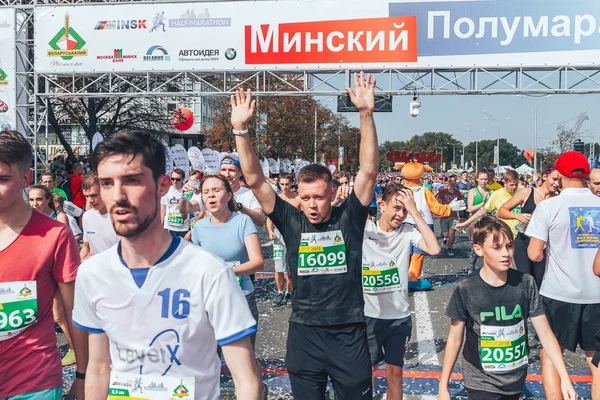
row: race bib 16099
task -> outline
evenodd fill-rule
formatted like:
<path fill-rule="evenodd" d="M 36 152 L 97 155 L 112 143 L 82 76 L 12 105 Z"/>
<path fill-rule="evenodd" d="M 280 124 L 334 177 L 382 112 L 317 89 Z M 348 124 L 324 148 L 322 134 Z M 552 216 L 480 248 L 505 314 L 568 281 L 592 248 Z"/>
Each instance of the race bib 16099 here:
<path fill-rule="evenodd" d="M 322 232 L 302 233 L 300 243 L 298 255 L 298 275 L 311 275 L 334 274 L 347 273 L 346 248 L 342 233 L 339 229 L 334 231 Z"/>

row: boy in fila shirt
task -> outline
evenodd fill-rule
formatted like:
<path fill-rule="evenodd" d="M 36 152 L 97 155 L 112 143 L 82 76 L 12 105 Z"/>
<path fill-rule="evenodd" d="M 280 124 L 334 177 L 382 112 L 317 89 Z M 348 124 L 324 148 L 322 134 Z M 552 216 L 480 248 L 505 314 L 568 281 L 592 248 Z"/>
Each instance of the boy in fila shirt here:
<path fill-rule="evenodd" d="M 378 222 L 367 221 L 363 242 L 363 285 L 368 342 L 374 377 L 380 363 L 385 360 L 388 391 L 386 398 L 390 400 L 402 400 L 402 371 L 406 344 L 411 337 L 412 325 L 408 297 L 408 271 L 411 246 L 415 246 L 427 253 L 434 256 L 440 253 L 441 249 L 436 236 L 418 211 L 411 190 L 393 182 L 385 188 L 380 203 L 382 214 Z M 403 223 L 409 213 L 414 219 L 416 226 Z"/>
<path fill-rule="evenodd" d="M 514 250 L 514 239 L 510 226 L 493 216 L 483 216 L 471 229 L 474 250 L 483 261 L 483 267 L 458 283 L 448 305 L 446 313 L 451 319 L 450 331 L 448 336 L 438 394 L 438 400 L 450 399 L 448 384 L 466 333 L 462 370 L 468 399 L 479 400 L 518 400 L 523 389 L 527 373 L 528 354 L 527 333 L 527 319 L 530 318 L 541 343 L 560 375 L 562 396 L 566 399 L 576 399 L 577 395 L 571 383 L 559 346 L 546 317 L 543 304 L 533 277 L 511 268 Z"/>
<path fill-rule="evenodd" d="M 112 136 L 97 146 L 92 158 L 92 168 L 97 172 L 103 199 L 109 211 L 113 226 L 120 240 L 116 246 L 85 261 L 77 277 L 73 324 L 89 332 L 90 361 L 87 368 L 86 399 L 106 399 L 109 391 L 129 390 L 133 396 L 138 389 L 142 398 L 158 388 L 196 400 L 216 400 L 219 395 L 220 362 L 217 355 L 217 343 L 221 345 L 223 354 L 232 374 L 239 399 L 259 399 L 263 395 L 260 381 L 254 370 L 254 356 L 249 336 L 256 331 L 256 323 L 251 314 L 232 270 L 220 258 L 163 230 L 160 215 L 160 200 L 170 188 L 170 177 L 165 175 L 165 159 L 164 146 L 147 132 L 124 132 Z"/>

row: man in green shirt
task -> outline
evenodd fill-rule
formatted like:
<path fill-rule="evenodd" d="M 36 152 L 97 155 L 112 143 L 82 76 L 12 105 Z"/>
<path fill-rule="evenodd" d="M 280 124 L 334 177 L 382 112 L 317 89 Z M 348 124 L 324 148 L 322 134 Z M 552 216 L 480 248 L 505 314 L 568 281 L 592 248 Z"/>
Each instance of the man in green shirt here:
<path fill-rule="evenodd" d="M 48 173 L 43 173 L 40 178 L 40 183 L 52 190 L 53 193 L 62 196 L 65 200 L 69 200 L 65 191 L 59 188 L 55 187 L 55 182 L 54 177 L 52 173 L 46 172 Z"/>

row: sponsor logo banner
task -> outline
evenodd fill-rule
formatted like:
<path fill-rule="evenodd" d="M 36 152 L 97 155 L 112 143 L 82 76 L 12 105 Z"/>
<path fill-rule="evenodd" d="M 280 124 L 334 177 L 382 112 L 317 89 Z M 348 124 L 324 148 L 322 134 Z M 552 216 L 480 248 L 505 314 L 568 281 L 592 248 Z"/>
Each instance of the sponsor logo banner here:
<path fill-rule="evenodd" d="M 521 66 L 597 65 L 600 54 L 600 2 L 589 0 L 471 0 L 467 1 L 335 0 L 315 3 L 274 1 L 244 1 L 172 3 L 124 4 L 97 4 L 81 6 L 42 6 L 35 9 L 36 68 L 38 72 L 53 73 L 131 71 L 143 72 L 155 69 L 158 61 L 164 69 L 203 71 L 228 70 L 331 70 L 341 68 L 425 68 Z M 11 18 L 0 17 L 0 32 L 6 31 Z M 120 48 L 127 52 L 122 58 L 111 54 Z M 127 59 L 125 55 L 138 55 Z"/>

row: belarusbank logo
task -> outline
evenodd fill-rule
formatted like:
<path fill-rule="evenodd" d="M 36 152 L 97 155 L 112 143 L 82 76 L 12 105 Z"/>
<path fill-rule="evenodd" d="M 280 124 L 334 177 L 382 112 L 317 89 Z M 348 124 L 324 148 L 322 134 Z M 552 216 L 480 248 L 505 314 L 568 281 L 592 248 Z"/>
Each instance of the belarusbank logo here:
<path fill-rule="evenodd" d="M 8 85 L 8 76 L 5 72 L 5 71 L 0 68 L 0 86 L 4 86 Z"/>
<path fill-rule="evenodd" d="M 60 57 L 64 60 L 70 60 L 74 57 L 79 56 L 88 56 L 88 50 L 83 48 L 87 42 L 70 26 L 70 19 L 68 14 L 65 14 L 65 25 L 52 39 L 49 44 L 52 49 L 47 51 L 47 56 L 54 57 Z"/>

